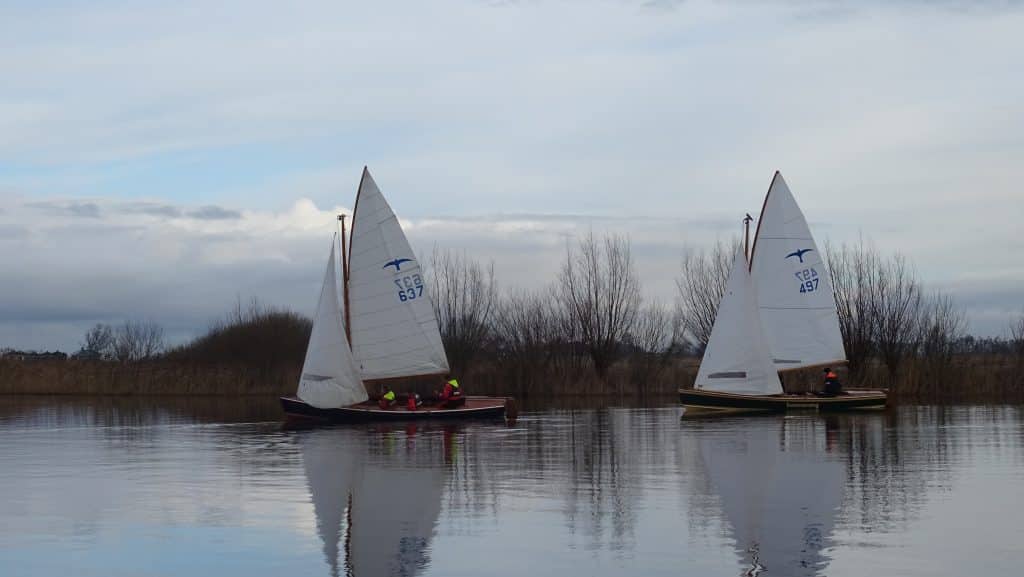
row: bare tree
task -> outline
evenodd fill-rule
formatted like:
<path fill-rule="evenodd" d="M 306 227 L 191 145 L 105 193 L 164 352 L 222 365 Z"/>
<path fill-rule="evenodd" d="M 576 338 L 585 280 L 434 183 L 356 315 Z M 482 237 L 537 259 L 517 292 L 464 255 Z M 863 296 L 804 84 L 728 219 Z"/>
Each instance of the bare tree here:
<path fill-rule="evenodd" d="M 687 249 L 684 254 L 680 274 L 676 279 L 678 312 L 685 333 L 699 353 L 702 353 L 707 344 L 733 261 L 741 243 L 737 237 L 728 242 L 718 241 L 708 253 L 702 250 Z"/>
<path fill-rule="evenodd" d="M 87 352 L 104 359 L 112 358 L 115 340 L 113 328 L 109 325 L 101 323 L 97 323 L 86 333 L 84 342 L 81 347 L 82 352 Z"/>
<path fill-rule="evenodd" d="M 585 346 L 599 376 L 605 377 L 608 369 L 617 358 L 619 343 L 632 327 L 640 304 L 640 283 L 633 266 L 629 241 L 626 237 L 607 236 L 599 243 L 591 234 L 580 240 L 575 250 L 569 245 L 566 249 L 566 259 L 559 277 L 559 298 L 579 332 L 581 342 Z"/>
<path fill-rule="evenodd" d="M 842 337 L 851 375 L 855 379 L 862 375 L 867 362 L 873 353 L 875 346 L 876 314 L 880 308 L 874 298 L 878 295 L 875 289 L 881 269 L 881 263 L 877 251 L 864 245 L 863 241 L 855 245 L 842 245 L 838 248 L 826 242 L 826 256 L 835 299 Z"/>
<path fill-rule="evenodd" d="M 519 289 L 509 293 L 498 305 L 494 320 L 498 359 L 506 374 L 506 378 L 518 384 L 521 389 L 528 389 L 550 376 L 550 371 L 557 355 L 564 351 L 561 324 L 556 309 L 557 303 L 550 292 L 531 292 Z"/>
<path fill-rule="evenodd" d="M 1024 312 L 1022 312 L 1018 318 L 1011 324 L 1010 333 L 1013 351 L 1019 362 L 1024 363 Z"/>
<path fill-rule="evenodd" d="M 964 335 L 966 319 L 962 311 L 958 309 L 952 299 L 947 295 L 936 293 L 925 300 L 919 324 L 921 333 L 919 352 L 928 383 L 932 385 L 948 382 L 951 377 L 951 369 L 958 344 Z"/>
<path fill-rule="evenodd" d="M 944 365 L 951 361 L 956 348 L 956 343 L 963 337 L 966 326 L 966 319 L 963 311 L 957 308 L 953 300 L 947 295 L 936 293 L 925 301 L 920 324 L 921 331 L 920 342 L 920 349 L 922 357 L 927 361 Z"/>
<path fill-rule="evenodd" d="M 490 335 L 492 318 L 497 301 L 497 286 L 494 276 L 493 261 L 485 268 L 462 253 L 435 249 L 431 257 L 430 278 L 432 285 L 433 305 L 452 370 L 456 372 L 463 372 L 485 345 Z"/>
<path fill-rule="evenodd" d="M 153 358 L 163 350 L 163 328 L 151 321 L 126 321 L 114 331 L 113 354 L 114 359 L 121 362 L 134 362 Z"/>
<path fill-rule="evenodd" d="M 659 302 L 653 302 L 639 310 L 633 329 L 625 340 L 631 348 L 630 366 L 631 382 L 641 391 L 645 391 L 660 375 L 671 360 L 671 356 L 681 345 L 681 327 L 678 316 L 673 316 Z"/>
<path fill-rule="evenodd" d="M 894 384 L 899 366 L 906 356 L 917 348 L 920 332 L 920 323 L 923 303 L 921 286 L 912 268 L 901 254 L 896 254 L 892 257 L 879 265 L 876 283 L 870 287 L 873 291 L 872 300 L 875 304 L 873 331 L 879 355 L 888 372 L 890 385 Z"/>

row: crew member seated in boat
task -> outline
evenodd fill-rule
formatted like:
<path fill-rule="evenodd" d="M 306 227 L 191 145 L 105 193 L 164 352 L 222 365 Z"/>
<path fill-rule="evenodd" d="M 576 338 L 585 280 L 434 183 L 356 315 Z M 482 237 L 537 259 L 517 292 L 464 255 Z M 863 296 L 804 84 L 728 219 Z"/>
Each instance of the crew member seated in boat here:
<path fill-rule="evenodd" d="M 389 387 L 385 387 L 385 393 L 381 397 L 379 402 L 380 408 L 390 408 L 396 404 L 396 395 L 393 390 Z"/>
<path fill-rule="evenodd" d="M 831 369 L 826 367 L 823 372 L 824 378 L 822 396 L 830 396 L 828 397 L 836 396 L 842 393 L 842 387 L 836 374 Z"/>
<path fill-rule="evenodd" d="M 466 403 L 459 384 L 456 378 L 450 378 L 445 384 L 443 389 L 439 397 L 439 405 L 443 408 L 458 406 Z"/>

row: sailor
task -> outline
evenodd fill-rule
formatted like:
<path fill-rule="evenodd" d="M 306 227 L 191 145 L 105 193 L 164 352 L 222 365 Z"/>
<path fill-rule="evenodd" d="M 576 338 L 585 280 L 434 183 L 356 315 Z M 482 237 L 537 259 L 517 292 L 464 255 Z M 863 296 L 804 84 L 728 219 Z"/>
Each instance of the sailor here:
<path fill-rule="evenodd" d="M 439 397 L 440 402 L 440 406 L 445 407 L 455 406 L 464 402 L 461 389 L 457 379 L 453 378 L 449 378 L 445 384 L 443 389 Z"/>
<path fill-rule="evenodd" d="M 385 386 L 385 393 L 381 396 L 380 403 L 379 402 L 381 408 L 388 408 L 394 406 L 396 403 L 396 395 L 392 389 L 388 386 Z"/>
<path fill-rule="evenodd" d="M 823 371 L 824 376 L 823 387 L 823 396 L 836 396 L 842 393 L 842 387 L 838 379 L 838 376 L 827 366 Z"/>

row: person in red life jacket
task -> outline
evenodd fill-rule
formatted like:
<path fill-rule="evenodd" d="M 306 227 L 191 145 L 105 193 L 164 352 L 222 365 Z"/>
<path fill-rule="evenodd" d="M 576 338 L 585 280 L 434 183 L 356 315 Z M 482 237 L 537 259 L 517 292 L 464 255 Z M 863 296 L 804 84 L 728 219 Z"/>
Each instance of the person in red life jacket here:
<path fill-rule="evenodd" d="M 830 368 L 826 367 L 823 372 L 824 376 L 822 395 L 830 397 L 840 395 L 842 392 L 842 388 L 837 375 Z"/>
<path fill-rule="evenodd" d="M 450 377 L 445 384 L 443 389 L 439 397 L 439 405 L 443 408 L 452 407 L 464 404 L 465 400 L 462 393 L 458 380 Z"/>

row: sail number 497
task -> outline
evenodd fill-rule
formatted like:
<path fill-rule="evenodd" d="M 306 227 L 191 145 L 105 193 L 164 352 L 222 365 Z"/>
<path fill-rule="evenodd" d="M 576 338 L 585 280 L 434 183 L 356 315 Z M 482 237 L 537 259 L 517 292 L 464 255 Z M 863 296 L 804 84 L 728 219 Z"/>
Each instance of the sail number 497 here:
<path fill-rule="evenodd" d="M 813 292 L 817 290 L 819 285 L 819 276 L 816 270 L 812 267 L 793 273 L 800 282 L 799 292 L 802 293 Z"/>
<path fill-rule="evenodd" d="M 403 302 L 423 296 L 424 287 L 422 279 L 418 273 L 413 275 L 397 278 L 393 281 L 398 288 L 397 296 L 399 301 Z"/>

